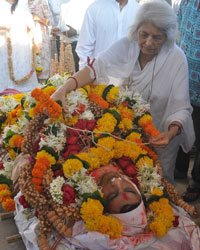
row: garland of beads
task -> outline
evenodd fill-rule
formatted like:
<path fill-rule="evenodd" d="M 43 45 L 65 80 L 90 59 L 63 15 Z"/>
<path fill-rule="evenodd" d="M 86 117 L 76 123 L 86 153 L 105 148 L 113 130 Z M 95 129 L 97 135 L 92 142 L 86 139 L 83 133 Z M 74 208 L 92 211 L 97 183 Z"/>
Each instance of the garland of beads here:
<path fill-rule="evenodd" d="M 10 34 L 10 29 L 5 27 L 0 26 L 0 30 L 6 31 L 7 33 L 7 43 L 8 61 L 9 75 L 11 80 L 17 84 L 18 84 L 22 83 L 26 81 L 31 77 L 35 70 L 36 61 L 35 50 L 35 42 L 33 37 L 32 39 L 32 54 L 31 65 L 31 69 L 29 73 L 27 75 L 20 79 L 15 79 L 13 66 L 12 55 L 12 44 Z"/>
<path fill-rule="evenodd" d="M 23 165 L 20 174 L 18 182 L 20 189 L 24 195 L 28 198 L 29 203 L 33 209 L 34 207 L 38 214 L 39 223 L 38 225 L 41 232 L 38 236 L 38 239 L 37 239 L 40 250 L 48 249 L 49 250 L 54 248 L 61 238 L 60 236 L 67 237 L 71 237 L 71 229 L 75 221 L 80 219 L 80 213 L 79 208 L 75 208 L 71 206 L 64 207 L 54 202 L 49 191 L 50 189 L 50 184 L 53 180 L 53 172 L 51 168 L 47 169 L 43 177 L 43 181 L 44 193 L 39 193 L 32 182 L 32 173 L 34 162 L 31 161 Z M 46 115 L 40 113 L 36 114 L 33 120 L 31 120 L 27 128 L 22 146 L 22 152 L 30 155 L 30 159 L 35 158 L 34 146 L 39 129 L 41 128 L 44 122 Z M 51 248 L 48 244 L 47 237 L 47 233 L 51 231 L 53 227 L 57 230 L 58 234 L 58 238 L 55 242 Z M 69 223 L 65 224 L 66 219 Z"/>

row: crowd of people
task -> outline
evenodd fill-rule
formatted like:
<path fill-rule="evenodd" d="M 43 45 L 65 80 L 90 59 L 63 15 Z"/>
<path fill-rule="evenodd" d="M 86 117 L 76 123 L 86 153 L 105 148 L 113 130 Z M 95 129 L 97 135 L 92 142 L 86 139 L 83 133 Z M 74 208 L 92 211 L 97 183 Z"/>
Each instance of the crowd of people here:
<path fill-rule="evenodd" d="M 160 134 L 150 139 L 149 143 L 155 148 L 162 167 L 162 177 L 172 184 L 176 186 L 176 178 L 187 178 L 192 149 L 196 152 L 189 185 L 183 195 L 183 199 L 188 202 L 197 200 L 200 196 L 200 46 L 200 1 L 178 0 L 174 1 L 156 0 L 143 1 L 129 0 L 18 0 L 0 0 L 0 70 L 1 74 L 0 83 L 0 91 L 7 94 L 6 89 L 12 89 L 22 92 L 28 92 L 37 87 L 39 82 L 44 81 L 50 77 L 51 63 L 51 38 L 56 39 L 58 55 L 60 46 L 60 34 L 67 34 L 71 44 L 76 72 L 73 76 L 68 78 L 65 82 L 51 97 L 56 101 L 61 101 L 65 107 L 65 94 L 90 83 L 97 84 L 112 84 L 126 87 L 132 92 L 139 92 L 146 102 L 150 103 L 150 112 L 152 116 L 154 125 Z M 130 200 L 135 200 L 134 204 L 128 204 L 132 210 L 141 204 L 141 195 L 134 191 L 137 195 L 130 194 Z M 40 58 L 41 72 L 37 71 L 36 51 Z M 115 206 L 109 205 L 109 213 L 120 213 Z M 112 175 L 113 183 L 119 181 L 118 176 Z M 106 188 L 102 187 L 104 194 L 108 188 L 105 183 Z"/>

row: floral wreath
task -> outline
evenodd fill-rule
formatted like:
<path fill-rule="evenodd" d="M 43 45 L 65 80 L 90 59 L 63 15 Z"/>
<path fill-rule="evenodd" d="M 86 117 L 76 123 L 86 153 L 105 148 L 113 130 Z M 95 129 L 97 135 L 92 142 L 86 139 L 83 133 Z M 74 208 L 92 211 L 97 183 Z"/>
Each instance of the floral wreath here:
<path fill-rule="evenodd" d="M 28 126 L 25 135 L 20 138 L 14 134 L 5 137 L 10 146 L 16 148 L 18 144 L 21 151 L 30 155 L 30 161 L 22 167 L 19 181 L 19 185 L 23 195 L 20 199 L 21 203 L 25 208 L 29 207 L 34 208 L 39 219 L 39 226 L 41 233 L 38 238 L 38 245 L 48 244 L 46 238 L 46 233 L 51 231 L 53 227 L 63 236 L 70 236 L 72 225 L 80 218 L 84 219 L 86 230 L 99 232 L 109 235 L 111 239 L 120 238 L 123 227 L 118 219 L 104 213 L 106 202 L 100 189 L 89 174 L 94 170 L 109 163 L 114 163 L 137 184 L 144 199 L 148 213 L 148 226 L 155 236 L 162 237 L 174 226 L 175 218 L 169 200 L 186 209 L 190 214 L 194 213 L 194 209 L 182 201 L 180 197 L 171 184 L 161 178 L 159 164 L 156 164 L 157 156 L 154 150 L 148 143 L 148 137 L 160 134 L 153 125 L 151 116 L 149 112 L 149 106 L 138 93 L 132 94 L 126 89 L 121 89 L 112 85 L 100 85 L 92 86 L 88 85 L 70 93 L 66 96 L 68 112 L 64 114 L 60 105 L 52 100 L 50 96 L 54 89 L 45 93 L 44 89 L 34 89 L 30 95 L 37 100 L 28 112 L 35 116 Z M 44 106 L 51 118 L 47 118 L 43 113 Z M 20 102 L 25 105 L 26 99 Z"/>

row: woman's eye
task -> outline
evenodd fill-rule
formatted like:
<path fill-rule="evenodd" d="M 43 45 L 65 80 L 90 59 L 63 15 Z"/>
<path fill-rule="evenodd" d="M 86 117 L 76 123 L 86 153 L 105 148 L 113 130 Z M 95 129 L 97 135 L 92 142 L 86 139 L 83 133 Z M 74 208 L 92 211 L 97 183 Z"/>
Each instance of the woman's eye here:
<path fill-rule="evenodd" d="M 108 201 L 110 201 L 114 199 L 117 195 L 118 194 L 113 193 L 111 194 L 107 197 Z"/>

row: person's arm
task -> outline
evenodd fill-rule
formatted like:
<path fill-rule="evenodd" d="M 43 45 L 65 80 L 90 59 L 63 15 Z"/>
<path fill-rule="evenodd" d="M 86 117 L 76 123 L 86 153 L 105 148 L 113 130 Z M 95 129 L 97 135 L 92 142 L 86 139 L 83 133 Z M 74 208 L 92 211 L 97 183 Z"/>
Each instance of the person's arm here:
<path fill-rule="evenodd" d="M 56 101 L 60 100 L 62 102 L 63 108 L 65 105 L 65 94 L 71 91 L 84 86 L 89 83 L 93 82 L 94 80 L 95 79 L 91 77 L 91 72 L 89 68 L 88 67 L 84 67 L 83 69 L 74 74 L 72 78 L 68 78 L 64 84 L 57 89 L 57 90 L 51 97 Z"/>
<path fill-rule="evenodd" d="M 168 103 L 165 109 L 166 117 L 164 124 L 164 128 L 165 132 L 161 132 L 157 137 L 151 139 L 150 142 L 153 146 L 157 147 L 161 147 L 163 148 L 167 146 L 176 136 L 180 134 L 182 143 L 184 141 L 188 143 L 188 146 L 193 140 L 193 129 L 191 113 L 192 113 L 192 108 L 190 102 L 189 93 L 188 70 L 187 61 L 185 56 L 182 51 L 175 55 L 176 59 L 176 70 L 173 71 L 175 72 L 170 74 L 174 74 L 171 92 L 168 98 Z"/>
<path fill-rule="evenodd" d="M 79 63 L 79 67 L 80 69 L 84 67 L 86 65 L 87 61 L 87 57 L 90 57 L 92 60 L 92 56 L 95 48 L 96 41 L 95 24 L 93 18 L 93 14 L 91 9 L 90 6 L 86 12 L 83 23 L 81 29 L 78 41 L 76 48 L 76 51 L 80 59 Z"/>

